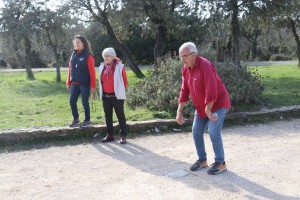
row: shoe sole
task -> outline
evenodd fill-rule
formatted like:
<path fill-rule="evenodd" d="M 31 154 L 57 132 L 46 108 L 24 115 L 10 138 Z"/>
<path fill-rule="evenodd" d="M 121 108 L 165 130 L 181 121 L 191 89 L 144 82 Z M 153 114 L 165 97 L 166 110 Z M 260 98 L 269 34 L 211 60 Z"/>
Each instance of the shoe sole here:
<path fill-rule="evenodd" d="M 115 141 L 115 139 L 111 139 L 107 140 L 104 140 L 106 141 L 101 140 L 102 143 L 105 143 Z"/>
<path fill-rule="evenodd" d="M 214 172 L 206 172 L 210 175 L 216 175 L 221 173 L 228 170 L 226 169 L 228 168 L 224 168 L 224 169 Z"/>
<path fill-rule="evenodd" d="M 208 167 L 208 165 L 204 166 L 200 166 L 202 167 L 198 166 L 200 167 L 198 168 L 194 170 L 192 170 L 190 167 L 190 171 L 195 171 L 200 170 L 200 169 Z"/>
<path fill-rule="evenodd" d="M 75 127 L 80 127 L 80 123 L 78 123 L 74 125 L 70 125 L 68 126 L 72 128 Z"/>
<path fill-rule="evenodd" d="M 92 125 L 86 125 L 84 126 L 80 125 L 81 128 L 92 127 Z"/>

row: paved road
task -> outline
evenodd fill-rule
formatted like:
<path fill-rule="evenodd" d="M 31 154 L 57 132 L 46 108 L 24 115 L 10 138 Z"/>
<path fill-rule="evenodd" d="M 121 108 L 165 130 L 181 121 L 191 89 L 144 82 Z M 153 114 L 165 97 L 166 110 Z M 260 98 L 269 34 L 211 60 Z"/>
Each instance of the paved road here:
<path fill-rule="evenodd" d="M 230 200 L 235 199 L 260 200 L 264 199 L 293 200 L 300 200 L 300 120 L 278 121 L 267 124 L 239 126 L 224 129 L 223 136 L 228 171 L 216 176 L 206 174 L 207 169 L 203 169 L 193 173 L 186 171 L 196 157 L 191 133 L 171 133 L 162 135 L 137 137 L 129 139 L 129 144 L 121 145 L 116 142 L 105 144 L 100 143 L 100 138 L 91 143 L 83 144 L 47 145 L 29 150 L 22 150 L 0 153 L 0 199 L 8 200 L 13 199 L 56 199 L 61 200 L 68 199 L 135 200 L 143 199 L 148 200 L 170 200 L 221 199 Z M 205 138 L 209 164 L 213 162 L 212 146 L 207 134 Z"/>
<path fill-rule="evenodd" d="M 3 72 L 1 73 L 10 72 L 24 72 L 27 70 L 25 69 L 0 69 L 0 73 Z M 56 69 L 54 68 L 32 68 L 33 73 L 34 72 L 49 71 L 56 71 Z M 67 71 L 67 68 L 60 68 L 61 71 Z"/>
<path fill-rule="evenodd" d="M 242 62 L 242 64 L 246 64 L 250 66 L 265 66 L 281 64 L 298 64 L 298 61 L 263 61 L 261 62 Z M 35 72 L 42 71 L 54 71 L 57 69 L 53 68 L 33 68 L 31 69 Z M 0 73 L 3 72 L 11 72 L 18 71 L 25 72 L 25 69 L 0 69 Z M 140 65 L 139 67 L 141 68 L 146 67 L 150 67 L 153 65 Z M 65 71 L 68 69 L 66 68 L 61 68 L 60 67 L 61 71 Z"/>
<path fill-rule="evenodd" d="M 258 62 L 243 62 L 241 63 L 246 64 L 250 66 L 269 66 L 273 65 L 286 64 L 298 64 L 298 61 L 262 61 Z"/>

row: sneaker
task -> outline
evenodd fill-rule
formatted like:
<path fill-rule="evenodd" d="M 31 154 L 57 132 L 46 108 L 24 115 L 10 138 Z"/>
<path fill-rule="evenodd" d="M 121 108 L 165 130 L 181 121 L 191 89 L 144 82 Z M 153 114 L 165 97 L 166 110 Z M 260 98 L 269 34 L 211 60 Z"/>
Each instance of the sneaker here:
<path fill-rule="evenodd" d="M 191 171 L 195 171 L 201 168 L 204 168 L 208 166 L 207 162 L 208 161 L 204 160 L 199 161 L 201 160 L 197 160 L 190 168 Z"/>
<path fill-rule="evenodd" d="M 81 123 L 80 127 L 84 128 L 85 127 L 91 127 L 92 126 L 90 122 L 91 121 L 83 121 L 85 122 Z"/>
<path fill-rule="evenodd" d="M 78 119 L 74 119 L 69 125 L 69 127 L 79 127 L 80 125 L 80 123 Z"/>
<path fill-rule="evenodd" d="M 223 172 L 227 170 L 225 162 L 221 163 L 213 163 L 210 168 L 207 172 L 207 173 L 211 175 L 215 175 Z"/>

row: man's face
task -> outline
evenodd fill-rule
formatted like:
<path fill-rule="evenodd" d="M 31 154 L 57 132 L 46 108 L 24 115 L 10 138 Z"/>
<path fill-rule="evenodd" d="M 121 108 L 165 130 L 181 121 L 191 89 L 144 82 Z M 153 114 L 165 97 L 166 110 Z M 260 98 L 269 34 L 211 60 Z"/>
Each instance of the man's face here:
<path fill-rule="evenodd" d="M 185 65 L 190 68 L 193 68 L 195 63 L 196 53 L 192 52 L 192 53 L 188 50 L 190 49 L 183 49 L 179 52 L 179 56 L 181 60 L 184 64 Z"/>

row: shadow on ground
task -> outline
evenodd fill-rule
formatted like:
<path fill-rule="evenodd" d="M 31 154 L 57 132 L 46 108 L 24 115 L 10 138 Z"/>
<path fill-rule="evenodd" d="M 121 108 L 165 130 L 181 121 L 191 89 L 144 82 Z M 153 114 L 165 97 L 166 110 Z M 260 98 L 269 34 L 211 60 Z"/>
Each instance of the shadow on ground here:
<path fill-rule="evenodd" d="M 141 171 L 147 173 L 157 176 L 166 178 L 183 183 L 189 187 L 205 191 L 211 188 L 217 188 L 234 193 L 238 193 L 241 189 L 247 191 L 252 195 L 247 196 L 248 199 L 254 199 L 258 196 L 269 199 L 279 199 L 300 200 L 300 198 L 280 194 L 254 182 L 232 171 L 227 171 L 216 176 L 208 175 L 206 172 L 207 169 L 202 169 L 195 172 L 191 172 L 188 170 L 190 163 L 186 163 L 169 157 L 159 155 L 145 148 L 128 142 L 126 145 L 117 145 L 114 143 L 102 144 L 104 143 L 93 143 L 92 145 L 101 153 L 109 156 Z"/>

